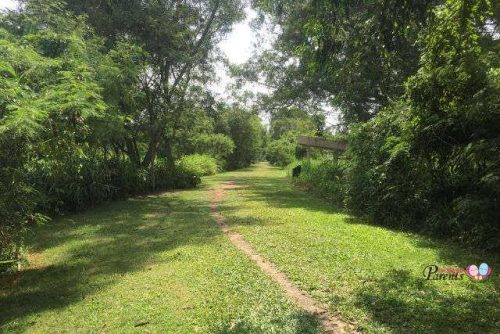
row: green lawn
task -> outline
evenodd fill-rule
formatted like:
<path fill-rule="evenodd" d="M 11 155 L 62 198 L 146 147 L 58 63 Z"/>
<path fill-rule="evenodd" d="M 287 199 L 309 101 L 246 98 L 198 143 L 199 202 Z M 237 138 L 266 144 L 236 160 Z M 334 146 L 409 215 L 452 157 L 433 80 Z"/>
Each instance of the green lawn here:
<path fill-rule="evenodd" d="M 17 282 L 3 283 L 0 293 L 0 333 L 17 332 L 51 333 L 56 332 L 83 332 L 234 333 L 257 333 L 282 332 L 289 333 L 320 333 L 319 324 L 308 315 L 297 309 L 265 275 L 231 245 L 221 233 L 209 213 L 209 187 L 118 202 L 63 219 L 59 219 L 34 231 L 29 244 L 31 267 L 24 271 Z"/>
<path fill-rule="evenodd" d="M 200 189 L 163 194 L 114 203 L 54 221 L 33 231 L 29 243 L 31 265 L 16 278 L 2 281 L 0 293 L 0 332 L 130 332 L 217 333 L 318 333 L 322 330 L 313 318 L 297 309 L 257 267 L 231 245 L 219 230 L 209 212 L 210 191 L 222 181 L 233 180 L 246 187 L 227 191 L 220 209 L 228 224 L 241 233 L 266 257 L 272 261 L 298 285 L 347 319 L 358 323 L 364 332 L 483 333 L 495 332 L 500 326 L 500 301 L 498 296 L 500 263 L 498 256 L 474 252 L 423 237 L 370 225 L 336 211 L 327 204 L 290 186 L 282 170 L 260 164 L 252 168 L 207 178 Z M 467 280 L 448 282 L 423 280 L 422 267 L 431 264 L 459 266 L 487 261 L 498 272 L 485 283 L 474 283 Z"/>
<path fill-rule="evenodd" d="M 430 333 L 498 333 L 500 326 L 500 313 L 499 282 L 500 263 L 498 255 L 481 253 L 481 244 L 473 251 L 462 249 L 458 246 L 415 235 L 371 225 L 337 211 L 328 204 L 291 186 L 282 170 L 263 164 L 250 170 L 221 175 L 210 179 L 214 182 L 230 178 L 248 187 L 228 191 L 221 210 L 227 218 L 226 222 L 249 240 L 259 252 L 272 261 L 300 287 L 328 305 L 333 312 L 339 312 L 348 320 L 356 321 L 363 332 Z M 480 262 L 488 262 L 497 273 L 487 282 L 475 283 L 468 279 L 461 281 L 428 281 L 423 278 L 423 267 L 432 264 L 461 267 Z"/>

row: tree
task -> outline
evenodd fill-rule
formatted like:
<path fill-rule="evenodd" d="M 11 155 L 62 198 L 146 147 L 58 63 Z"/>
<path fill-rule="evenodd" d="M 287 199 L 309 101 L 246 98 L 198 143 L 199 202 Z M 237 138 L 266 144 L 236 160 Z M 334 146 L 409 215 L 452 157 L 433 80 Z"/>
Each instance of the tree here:
<path fill-rule="evenodd" d="M 434 19 L 422 39 L 423 51 L 420 71 L 408 81 L 408 98 L 415 118 L 411 145 L 413 153 L 429 167 L 431 185 L 431 201 L 443 208 L 443 223 L 452 233 L 461 235 L 464 239 L 474 242 L 482 241 L 490 247 L 499 247 L 498 239 L 500 228 L 496 222 L 500 221 L 500 138 L 499 134 L 500 124 L 500 46 L 498 42 L 498 24 L 500 9 L 498 2 L 485 0 L 448 0 L 445 5 L 436 8 Z"/>
<path fill-rule="evenodd" d="M 342 110 L 344 120 L 349 123 L 368 120 L 391 101 L 401 96 L 404 92 L 404 83 L 408 77 L 416 72 L 418 67 L 419 51 L 416 41 L 421 31 L 426 25 L 431 8 L 440 1 L 435 0 L 417 1 L 378 0 L 374 1 L 342 1 L 320 0 L 301 2 L 289 0 L 269 1 L 254 1 L 256 7 L 266 13 L 270 14 L 274 24 L 279 26 L 281 31 L 271 50 L 264 53 L 252 69 L 258 69 L 266 81 L 267 85 L 272 87 L 275 103 L 281 101 L 282 106 L 318 98 L 331 102 L 333 106 Z"/>
<path fill-rule="evenodd" d="M 233 153 L 228 156 L 228 168 L 233 169 L 246 167 L 260 159 L 263 138 L 262 137 L 263 132 L 261 123 L 258 116 L 250 112 L 238 109 L 226 113 L 229 135 L 236 146 Z"/>
<path fill-rule="evenodd" d="M 202 154 L 207 154 L 219 160 L 219 161 L 224 160 L 233 153 L 235 147 L 234 143 L 230 137 L 224 134 L 219 133 L 217 134 L 204 134 L 198 135 L 193 138 L 194 143 L 194 147 L 195 152 Z"/>
<path fill-rule="evenodd" d="M 469 244 L 482 244 L 484 248 L 498 249 L 500 180 L 499 159 L 500 141 L 499 136 L 500 120 L 498 108 L 500 87 L 498 77 L 500 59 L 495 35 L 498 19 L 498 7 L 489 1 L 477 0 L 464 1 L 448 0 L 444 5 L 436 7 L 428 27 L 421 36 L 420 44 L 422 48 L 421 66 L 418 72 L 407 81 L 406 97 L 385 108 L 372 120 L 354 129 L 349 135 L 349 153 L 347 173 L 347 204 L 349 208 L 368 215 L 381 224 L 427 231 L 437 235 L 456 239 Z"/>
<path fill-rule="evenodd" d="M 107 39 L 107 43 L 112 45 L 123 38 L 143 46 L 148 55 L 146 68 L 140 77 L 139 88 L 143 99 L 136 110 L 125 115 L 132 119 L 125 140 L 125 151 L 132 161 L 138 162 L 145 167 L 149 167 L 153 164 L 162 144 L 165 152 L 171 152 L 172 141 L 176 136 L 182 114 L 187 113 L 191 110 L 189 100 L 201 96 L 198 93 L 209 79 L 215 54 L 215 44 L 230 28 L 233 23 L 242 17 L 242 2 L 233 0 L 191 1 L 172 0 L 164 1 L 149 1 L 129 0 L 131 1 L 91 2 L 69 1 L 67 6 L 76 12 L 88 14 L 89 20 L 99 34 Z M 148 142 L 142 150 L 138 142 L 144 139 Z M 168 162 L 173 166 L 173 160 L 170 155 Z"/>
<path fill-rule="evenodd" d="M 2 60 L 0 66 L 1 79 L 0 108 L 0 184 L 2 188 L 0 206 L 0 257 L 18 261 L 22 254 L 23 239 L 28 224 L 44 221 L 46 217 L 35 212 L 40 199 L 40 195 L 26 176 L 33 161 L 48 160 L 47 157 L 60 163 L 80 154 L 90 145 L 90 138 L 94 137 L 101 124 L 100 120 L 106 115 L 106 106 L 101 98 L 99 87 L 85 57 L 87 44 L 84 36 L 86 32 L 85 27 L 79 19 L 63 12 L 59 2 L 48 6 L 41 4 L 27 5 L 24 12 L 0 16 L 0 53 Z M 63 15 L 52 15 L 55 10 Z"/>

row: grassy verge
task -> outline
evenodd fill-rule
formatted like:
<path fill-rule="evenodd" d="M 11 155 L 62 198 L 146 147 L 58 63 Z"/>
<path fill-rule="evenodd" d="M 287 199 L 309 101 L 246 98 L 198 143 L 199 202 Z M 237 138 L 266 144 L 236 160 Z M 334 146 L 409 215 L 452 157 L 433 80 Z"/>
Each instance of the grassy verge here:
<path fill-rule="evenodd" d="M 282 332 L 289 333 L 320 332 L 318 325 L 312 318 L 298 310 L 284 297 L 279 289 L 248 260 L 233 247 L 220 232 L 209 214 L 210 187 L 205 186 L 200 189 L 139 198 L 114 203 L 80 214 L 57 220 L 33 231 L 29 245 L 31 265 L 16 277 L 3 278 L 0 287 L 0 332 L 24 332 L 37 333 L 60 332 L 112 332 L 211 333 L 259 333 Z"/>
<path fill-rule="evenodd" d="M 211 182 L 232 179 L 246 185 L 246 188 L 229 190 L 220 211 L 227 217 L 227 223 L 244 235 L 258 251 L 273 262 L 299 286 L 327 304 L 333 312 L 340 312 L 344 318 L 357 322 L 364 332 L 444 333 L 493 333 L 500 327 L 499 271 L 500 263 L 498 255 L 481 253 L 481 244 L 474 251 L 462 249 L 452 244 L 398 231 L 367 224 L 353 217 L 337 212 L 324 202 L 292 187 L 285 178 L 282 170 L 261 164 L 252 169 L 211 177 Z M 423 279 L 424 266 L 435 264 L 441 267 L 459 267 L 486 262 L 497 272 L 488 281 L 480 283 L 472 282 L 468 278 L 458 281 L 430 281 Z"/>

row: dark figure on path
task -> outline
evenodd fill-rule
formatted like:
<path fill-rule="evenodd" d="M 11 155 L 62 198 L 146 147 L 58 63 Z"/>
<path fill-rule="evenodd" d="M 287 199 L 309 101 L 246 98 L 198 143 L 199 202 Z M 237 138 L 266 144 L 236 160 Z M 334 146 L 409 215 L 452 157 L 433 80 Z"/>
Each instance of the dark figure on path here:
<path fill-rule="evenodd" d="M 300 176 L 301 170 L 301 165 L 299 165 L 295 167 L 292 170 L 292 175 L 293 177 L 297 177 Z"/>

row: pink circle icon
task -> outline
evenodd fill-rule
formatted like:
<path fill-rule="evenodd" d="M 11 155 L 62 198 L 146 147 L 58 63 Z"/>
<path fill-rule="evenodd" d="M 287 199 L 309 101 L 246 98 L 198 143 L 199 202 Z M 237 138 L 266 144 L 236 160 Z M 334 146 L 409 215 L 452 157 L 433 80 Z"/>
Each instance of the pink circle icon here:
<path fill-rule="evenodd" d="M 471 277 L 475 277 L 479 274 L 479 270 L 477 266 L 475 265 L 471 265 L 467 267 L 467 274 Z"/>

